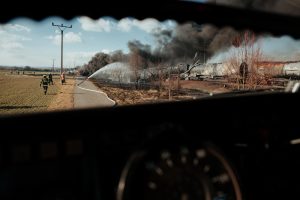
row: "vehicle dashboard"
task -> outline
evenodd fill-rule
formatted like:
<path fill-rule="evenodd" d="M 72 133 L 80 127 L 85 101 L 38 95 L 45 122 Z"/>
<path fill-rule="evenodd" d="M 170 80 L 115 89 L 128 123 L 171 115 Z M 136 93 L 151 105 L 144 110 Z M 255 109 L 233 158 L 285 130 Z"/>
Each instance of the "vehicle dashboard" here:
<path fill-rule="evenodd" d="M 0 153 L 0 199 L 99 199 L 106 200 L 115 199 L 119 200 L 136 199 L 179 199 L 183 200 L 196 199 L 214 200 L 237 199 L 289 199 L 299 195 L 300 184 L 299 179 L 300 131 L 298 118 L 300 97 L 298 93 L 287 93 L 266 92 L 229 95 L 220 95 L 189 101 L 104 108 L 83 109 L 8 116 L 1 116 L 0 121 L 1 126 Z M 251 27 L 255 30 L 270 31 L 281 35 L 286 32 L 295 37 L 299 37 L 299 18 L 274 15 L 252 23 L 256 16 L 270 16 L 263 13 L 246 11 L 218 6 L 204 6 L 193 9 L 194 3 L 184 2 L 170 8 L 170 14 L 159 12 L 152 15 L 159 19 L 173 17 L 177 20 L 187 20 L 192 18 L 224 25 L 230 24 L 238 28 Z M 59 9 L 43 13 L 39 11 L 34 14 L 20 10 L 20 15 L 31 16 L 36 19 L 59 13 L 67 18 L 80 14 L 86 14 L 92 17 L 98 17 L 107 14 L 119 17 L 127 16 L 127 12 L 133 12 L 132 16 L 139 17 L 148 16 L 148 12 L 143 13 L 129 6 L 128 11 L 104 10 L 104 14 L 100 14 L 93 7 L 88 13 L 88 7 L 76 7 L 65 13 Z M 221 19 L 208 14 L 215 10 L 222 14 L 232 11 L 228 16 Z M 2 22 L 15 17 L 15 14 L 2 15 Z M 182 8 L 189 12 L 185 15 L 178 15 Z M 244 20 L 234 20 L 243 12 Z M 277 24 L 271 19 L 278 19 Z M 290 23 L 286 23 L 288 18 Z"/>
<path fill-rule="evenodd" d="M 22 197 L 37 199 L 134 199 L 153 197 L 163 200 L 167 197 L 157 195 L 167 193 L 170 199 L 197 197 L 212 199 L 207 193 L 223 187 L 219 192 L 224 195 L 213 199 L 249 199 L 284 198 L 296 195 L 300 186 L 297 182 L 300 175 L 297 170 L 300 165 L 298 138 L 299 130 L 297 117 L 291 116 L 291 111 L 297 113 L 298 94 L 269 93 L 256 95 L 243 95 L 232 97 L 213 97 L 195 101 L 179 102 L 99 109 L 91 109 L 7 117 L 1 119 L 2 132 L 10 134 L 1 134 L 1 199 L 16 199 Z M 217 166 L 207 178 L 207 184 L 193 181 L 199 171 Z M 220 182 L 221 179 L 232 186 L 209 186 L 213 189 L 192 189 L 203 187 L 211 182 Z M 150 193 L 144 189 L 151 187 L 164 192 Z M 185 167 L 196 163 L 201 165 L 201 169 Z M 189 177 L 188 180 L 178 180 L 174 177 Z M 233 189 L 233 182 L 238 183 L 237 189 Z M 52 125 L 63 124 L 60 128 Z M 174 193 L 183 190 L 181 195 Z M 177 182 L 171 186 L 166 183 Z M 150 165 L 150 170 L 143 167 Z M 280 106 L 273 102 L 281 102 Z M 206 160 L 201 160 L 204 156 Z"/>

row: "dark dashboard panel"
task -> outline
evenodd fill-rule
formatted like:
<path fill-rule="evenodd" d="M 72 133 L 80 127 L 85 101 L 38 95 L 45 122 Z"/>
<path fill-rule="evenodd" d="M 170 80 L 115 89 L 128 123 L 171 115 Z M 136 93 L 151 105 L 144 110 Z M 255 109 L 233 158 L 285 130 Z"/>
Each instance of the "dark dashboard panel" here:
<path fill-rule="evenodd" d="M 16 199 L 20 198 L 45 199 L 116 199 L 121 177 L 128 162 L 133 155 L 142 151 L 151 153 L 160 150 L 184 147 L 188 149 L 194 149 L 206 143 L 212 144 L 223 155 L 238 180 L 243 199 L 284 199 L 298 194 L 300 173 L 296 170 L 300 167 L 299 157 L 300 149 L 296 142 L 299 136 L 298 118 L 291 115 L 291 111 L 296 114 L 299 109 L 297 105 L 300 99 L 298 94 L 267 94 L 256 95 L 242 95 L 234 97 L 216 97 L 188 102 L 180 102 L 164 104 L 133 106 L 100 109 L 80 110 L 7 117 L 1 118 L 2 133 L 7 133 L 1 135 L 1 150 L 0 193 L 1 199 Z M 64 124 L 59 129 L 54 126 L 47 128 L 45 121 L 49 121 L 53 124 Z M 139 183 L 129 181 L 126 186 L 135 185 Z M 189 176 L 194 177 L 195 170 Z M 174 177 L 168 177 L 172 183 Z M 183 155 L 177 152 L 177 157 Z M 131 176 L 135 176 L 135 170 Z"/>
<path fill-rule="evenodd" d="M 127 186 L 119 183 L 131 157 L 141 152 L 148 152 L 142 161 L 156 156 L 166 149 L 170 149 L 174 152 L 182 147 L 188 148 L 190 152 L 197 152 L 199 146 L 209 143 L 222 155 L 230 167 L 236 178 L 239 184 L 243 199 L 288 199 L 299 196 L 300 178 L 299 142 L 300 132 L 298 116 L 300 98 L 299 94 L 275 93 L 265 93 L 267 94 L 223 95 L 192 101 L 161 104 L 78 110 L 70 111 L 10 116 L 0 118 L 1 131 L 0 148 L 0 199 L 100 199 L 104 200 L 118 199 L 118 191 L 122 188 L 140 186 L 135 182 L 126 182 Z M 133 16 L 142 19 L 146 17 L 154 17 L 160 20 L 172 18 L 181 22 L 192 20 L 224 26 L 230 25 L 238 29 L 251 28 L 257 31 L 267 31 L 276 34 L 286 34 L 299 38 L 299 18 L 214 6 L 184 2 L 155 4 L 151 2 L 143 5 L 137 10 L 133 3 L 121 4 L 116 8 L 110 5 L 104 6 L 99 1 L 90 5 L 74 4 L 70 9 L 52 4 L 48 10 L 36 9 L 25 1 L 12 11 L 6 8 L 7 14 L 0 15 L 0 23 L 6 22 L 16 17 L 24 16 L 39 20 L 49 16 L 58 15 L 69 19 L 79 15 L 87 15 L 95 19 L 107 15 L 119 18 Z M 158 183 L 149 181 L 133 171 L 131 180 L 148 181 L 151 189 L 157 187 Z M 170 192 L 171 199 L 192 199 L 185 191 L 174 197 L 171 190 L 161 190 Z M 202 173 L 201 178 L 210 180 L 199 186 L 208 185 L 216 179 Z M 204 196 L 213 200 L 228 199 L 223 195 L 216 197 Z M 195 171 L 191 170 L 192 174 L 186 175 L 186 171 L 180 176 L 196 177 Z M 202 153 L 194 153 L 194 157 L 186 156 L 187 160 L 199 156 L 198 163 Z M 185 153 L 179 152 L 171 154 L 181 158 Z M 176 176 L 172 176 L 165 179 L 172 183 Z M 182 179 L 178 179 L 180 184 L 189 185 Z M 220 180 L 227 180 L 226 176 L 215 177 Z M 159 176 L 161 172 L 155 168 Z M 191 186 L 195 185 L 192 180 Z"/>

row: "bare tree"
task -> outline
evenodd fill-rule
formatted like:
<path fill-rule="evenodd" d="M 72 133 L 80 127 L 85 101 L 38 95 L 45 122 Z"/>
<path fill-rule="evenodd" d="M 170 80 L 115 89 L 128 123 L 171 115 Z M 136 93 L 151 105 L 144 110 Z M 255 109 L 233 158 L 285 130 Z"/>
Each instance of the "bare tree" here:
<path fill-rule="evenodd" d="M 254 33 L 249 31 L 245 31 L 233 40 L 233 45 L 236 47 L 232 51 L 230 56 L 227 61 L 229 66 L 228 70 L 231 71 L 231 75 L 229 77 L 236 83 L 237 89 L 243 88 L 244 89 L 256 89 L 258 85 L 263 84 L 265 79 L 264 74 L 258 73 L 258 64 L 263 58 L 262 52 L 260 46 L 256 41 L 256 37 Z"/>
<path fill-rule="evenodd" d="M 127 62 L 128 60 L 128 55 L 123 53 L 122 50 L 117 50 L 113 52 L 110 57 L 110 61 L 111 63 L 116 62 Z"/>
<path fill-rule="evenodd" d="M 141 70 L 144 69 L 144 62 L 145 62 L 143 58 L 142 58 L 138 52 L 132 52 L 130 56 L 129 61 L 131 68 L 132 72 L 133 70 L 135 85 L 136 89 L 138 88 L 138 84 L 140 79 L 141 79 Z"/>
<path fill-rule="evenodd" d="M 156 86 L 160 92 L 164 87 L 163 82 L 167 79 L 168 75 L 166 72 L 166 64 L 162 63 L 160 63 L 147 69 L 147 74 L 149 74 L 149 82 L 151 82 L 151 84 Z"/>
<path fill-rule="evenodd" d="M 101 52 L 96 54 L 95 54 L 88 63 L 88 64 L 83 65 L 80 71 L 81 74 L 84 75 L 90 75 L 92 74 L 99 69 L 110 63 L 110 55 Z"/>

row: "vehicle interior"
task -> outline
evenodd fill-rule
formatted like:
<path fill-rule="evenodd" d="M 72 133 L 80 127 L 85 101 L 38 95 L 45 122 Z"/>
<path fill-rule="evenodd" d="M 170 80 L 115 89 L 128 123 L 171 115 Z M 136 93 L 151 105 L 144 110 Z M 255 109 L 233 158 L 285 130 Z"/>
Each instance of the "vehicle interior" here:
<path fill-rule="evenodd" d="M 239 92 L 232 94 L 221 94 L 194 100 L 101 108 L 80 109 L 4 116 L 0 118 L 1 131 L 0 150 L 0 199 L 27 199 L 68 200 L 79 199 L 102 200 L 168 199 L 193 200 L 226 200 L 289 199 L 299 196 L 300 190 L 300 132 L 298 115 L 300 98 L 299 92 L 295 89 L 282 92 Z M 69 19 L 79 15 L 88 16 L 95 19 L 104 16 L 111 16 L 117 19 L 130 16 L 140 19 L 151 17 L 162 20 L 171 18 L 180 23 L 191 21 L 199 23 L 211 23 L 217 26 L 231 26 L 239 30 L 250 28 L 256 32 L 267 32 L 276 35 L 288 35 L 296 39 L 300 38 L 300 16 L 241 8 L 187 1 L 166 2 L 164 3 L 148 2 L 135 3 L 121 2 L 117 7 L 110 3 L 103 5 L 98 1 L 93 5 L 76 5 L 64 8 L 59 6 L 52 9 L 35 9 L 27 5 L 28 9 L 17 6 L 14 12 L 8 12 L 0 16 L 0 23 L 4 23 L 16 17 L 24 16 L 36 20 L 41 20 L 49 16 L 57 15 Z"/>

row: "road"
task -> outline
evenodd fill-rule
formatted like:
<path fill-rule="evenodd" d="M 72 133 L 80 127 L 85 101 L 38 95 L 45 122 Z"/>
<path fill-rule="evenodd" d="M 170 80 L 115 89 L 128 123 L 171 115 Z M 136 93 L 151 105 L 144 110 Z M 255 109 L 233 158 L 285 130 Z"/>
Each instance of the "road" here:
<path fill-rule="evenodd" d="M 76 82 L 74 90 L 74 108 L 81 108 L 102 107 L 110 107 L 115 105 L 114 101 L 108 98 L 106 94 L 99 90 L 91 81 L 87 80 L 84 81 L 78 77 L 77 79 L 76 77 Z"/>

